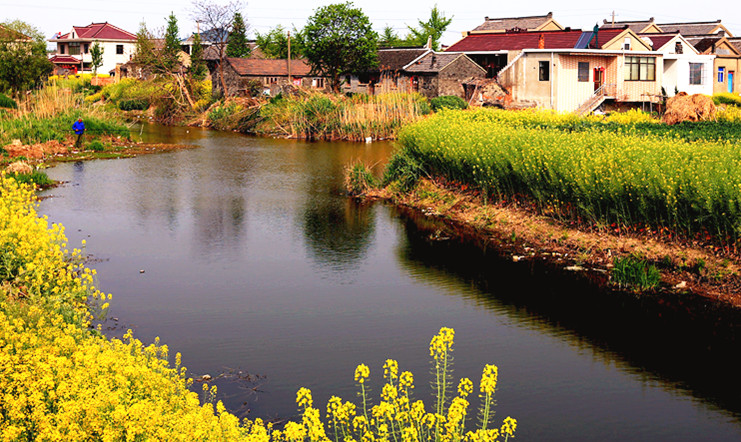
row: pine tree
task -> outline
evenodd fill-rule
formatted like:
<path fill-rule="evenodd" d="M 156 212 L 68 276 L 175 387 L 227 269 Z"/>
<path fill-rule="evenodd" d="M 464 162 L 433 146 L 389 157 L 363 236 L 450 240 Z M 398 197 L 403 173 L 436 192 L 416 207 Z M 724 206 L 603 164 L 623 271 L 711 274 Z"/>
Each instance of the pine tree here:
<path fill-rule="evenodd" d="M 227 57 L 240 58 L 249 56 L 251 51 L 248 44 L 246 34 L 247 28 L 240 12 L 236 12 L 233 17 L 232 29 L 228 36 L 226 52 Z"/>
<path fill-rule="evenodd" d="M 193 44 L 191 52 L 191 62 L 190 71 L 192 79 L 200 81 L 206 78 L 207 70 L 203 56 L 203 48 L 201 41 L 200 34 L 196 33 L 194 36 Z"/>
<path fill-rule="evenodd" d="M 172 71 L 179 65 L 180 42 L 178 35 L 178 30 L 177 19 L 172 12 L 169 17 L 165 35 L 164 44 L 161 55 L 163 68 L 168 71 Z"/>

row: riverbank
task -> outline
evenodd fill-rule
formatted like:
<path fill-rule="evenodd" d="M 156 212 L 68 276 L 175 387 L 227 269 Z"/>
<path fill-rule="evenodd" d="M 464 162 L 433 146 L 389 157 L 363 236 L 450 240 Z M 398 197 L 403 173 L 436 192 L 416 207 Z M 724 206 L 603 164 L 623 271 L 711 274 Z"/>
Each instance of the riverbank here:
<path fill-rule="evenodd" d="M 495 242 L 516 261 L 549 260 L 571 271 L 593 273 L 598 283 L 613 290 L 653 293 L 694 294 L 738 308 L 741 294 L 738 226 L 741 222 L 739 172 L 738 121 L 727 121 L 665 126 L 637 113 L 617 116 L 635 118 L 626 122 L 597 117 L 582 118 L 545 112 L 477 111 L 444 113 L 405 127 L 399 136 L 400 148 L 387 167 L 382 190 L 373 189 L 373 183 L 363 186 L 363 170 L 354 169 L 348 180 L 357 193 L 378 197 L 440 217 Z"/>
<path fill-rule="evenodd" d="M 657 266 L 661 276 L 661 286 L 643 292 L 644 297 L 659 293 L 677 298 L 696 296 L 741 310 L 741 262 L 717 256 L 711 248 L 683 242 L 668 242 L 655 235 L 632 233 L 619 233 L 607 230 L 586 231 L 537 213 L 515 203 L 485 203 L 479 193 L 439 180 L 421 179 L 411 191 L 398 192 L 389 187 L 367 191 L 363 197 L 384 200 L 399 206 L 410 208 L 429 217 L 440 219 L 451 227 L 448 231 L 431 233 L 430 240 L 442 240 L 454 235 L 471 236 L 481 241 L 483 246 L 494 249 L 516 262 L 545 261 L 556 267 L 573 273 L 578 277 L 587 277 L 596 284 L 618 291 L 633 291 L 616 283 L 611 278 L 615 260 L 637 255 Z"/>

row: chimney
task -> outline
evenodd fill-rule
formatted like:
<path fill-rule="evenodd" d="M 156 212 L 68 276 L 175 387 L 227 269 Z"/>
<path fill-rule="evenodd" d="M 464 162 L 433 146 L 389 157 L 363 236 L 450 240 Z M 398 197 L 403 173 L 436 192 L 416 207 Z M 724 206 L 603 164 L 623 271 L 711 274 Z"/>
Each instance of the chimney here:
<path fill-rule="evenodd" d="M 489 21 L 489 17 L 487 16 L 485 16 L 485 21 Z"/>
<path fill-rule="evenodd" d="M 553 14 L 554 13 L 550 12 L 547 14 L 547 18 L 550 18 L 548 19 L 552 18 Z"/>
<path fill-rule="evenodd" d="M 426 46 L 425 44 L 425 48 L 430 49 L 432 48 L 432 35 L 428 36 L 428 40 Z"/>

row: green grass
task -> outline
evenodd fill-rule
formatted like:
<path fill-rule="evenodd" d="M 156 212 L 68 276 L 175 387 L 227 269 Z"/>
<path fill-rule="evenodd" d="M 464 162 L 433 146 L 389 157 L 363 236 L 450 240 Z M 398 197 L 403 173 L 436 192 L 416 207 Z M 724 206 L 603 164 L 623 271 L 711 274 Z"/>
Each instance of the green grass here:
<path fill-rule="evenodd" d="M 4 108 L 17 109 L 17 104 L 14 100 L 7 96 L 1 93 L 0 94 L 0 108 Z"/>
<path fill-rule="evenodd" d="M 614 283 L 621 287 L 641 291 L 653 289 L 659 286 L 660 280 L 660 274 L 658 270 L 655 266 L 650 264 L 642 257 L 634 255 L 625 257 L 615 258 L 612 273 L 612 279 Z"/>
<path fill-rule="evenodd" d="M 54 185 L 54 181 L 50 179 L 46 173 L 42 171 L 35 170 L 30 173 L 8 173 L 7 175 L 15 180 L 20 183 L 27 184 L 33 184 L 41 188 L 49 187 Z"/>

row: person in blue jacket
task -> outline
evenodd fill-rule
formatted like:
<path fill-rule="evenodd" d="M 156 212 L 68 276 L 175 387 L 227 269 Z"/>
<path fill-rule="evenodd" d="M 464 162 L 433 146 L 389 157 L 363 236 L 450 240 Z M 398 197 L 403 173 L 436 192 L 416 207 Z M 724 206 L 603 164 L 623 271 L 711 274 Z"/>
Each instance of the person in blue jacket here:
<path fill-rule="evenodd" d="M 85 130 L 85 125 L 81 117 L 73 124 L 73 129 L 74 131 L 76 135 L 77 133 L 77 139 L 75 144 L 75 148 L 79 148 L 82 147 L 82 141 Z"/>

